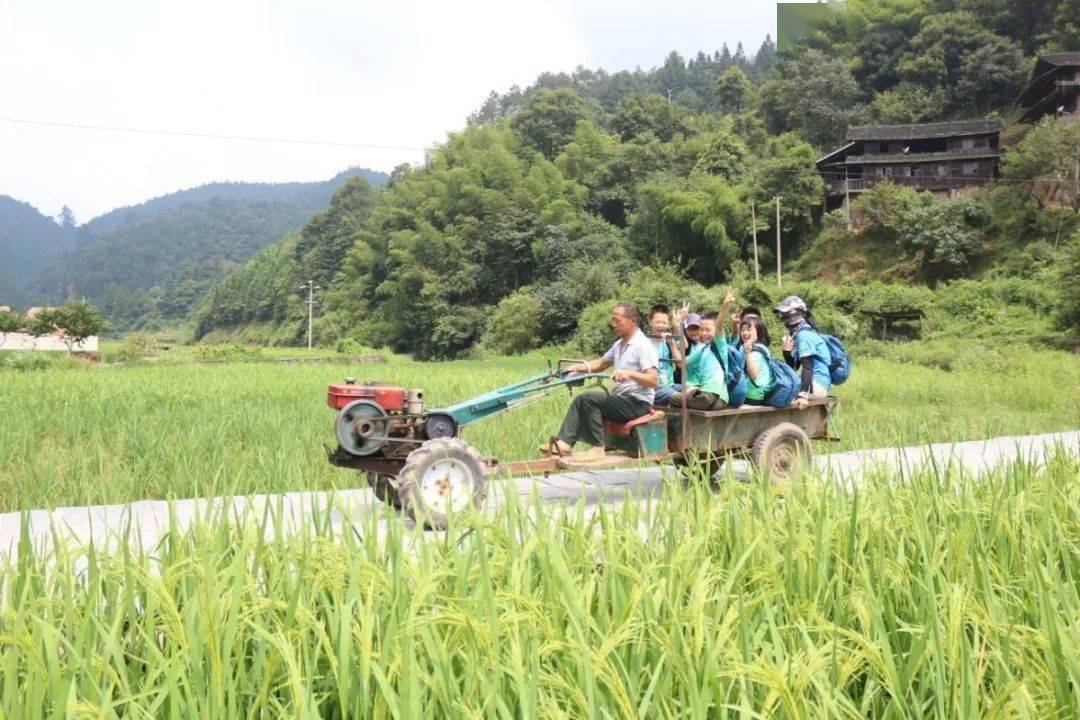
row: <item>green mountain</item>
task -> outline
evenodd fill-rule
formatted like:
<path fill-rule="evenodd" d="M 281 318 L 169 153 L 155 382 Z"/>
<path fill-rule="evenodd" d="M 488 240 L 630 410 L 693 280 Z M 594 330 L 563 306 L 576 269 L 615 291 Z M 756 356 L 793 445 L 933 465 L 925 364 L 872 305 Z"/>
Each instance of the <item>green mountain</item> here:
<path fill-rule="evenodd" d="M 257 202 L 307 202 L 319 209 L 326 206 L 334 190 L 351 177 L 359 176 L 376 186 L 384 184 L 387 178 L 386 173 L 360 168 L 351 168 L 324 182 L 253 183 L 247 182 L 217 182 L 175 192 L 146 201 L 137 205 L 118 208 L 94 218 L 80 228 L 80 233 L 83 237 L 101 235 L 135 220 L 166 211 L 178 210 L 187 205 L 215 200 Z"/>
<path fill-rule="evenodd" d="M 76 248 L 48 263 L 33 283 L 32 299 L 74 295 L 99 305 L 116 329 L 163 326 L 183 321 L 206 292 L 231 270 L 300 226 L 328 205 L 334 191 L 352 178 L 362 178 L 365 183 L 383 184 L 386 174 L 354 168 L 321 183 L 215 183 L 159 197 L 135 206 L 119 209 L 98 217 L 79 228 Z"/>
<path fill-rule="evenodd" d="M 49 263 L 75 248 L 75 232 L 73 226 L 66 229 L 30 205 L 0 194 L 0 305 L 10 305 L 23 310 L 38 299 L 32 291 L 30 280 L 43 270 Z"/>

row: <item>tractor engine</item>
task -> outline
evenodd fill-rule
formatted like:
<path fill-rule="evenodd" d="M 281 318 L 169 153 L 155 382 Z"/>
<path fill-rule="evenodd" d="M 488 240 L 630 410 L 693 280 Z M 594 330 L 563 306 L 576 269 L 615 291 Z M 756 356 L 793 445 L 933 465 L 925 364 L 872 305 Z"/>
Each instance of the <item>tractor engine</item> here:
<path fill-rule="evenodd" d="M 424 411 L 422 390 L 401 388 L 387 383 L 369 381 L 359 385 L 354 378 L 346 378 L 345 382 L 329 384 L 326 404 L 339 412 L 335 424 L 335 433 L 342 450 L 354 456 L 369 456 L 377 454 L 389 457 L 407 454 L 424 440 L 457 435 L 456 422 L 448 415 L 440 413 L 429 414 Z"/>

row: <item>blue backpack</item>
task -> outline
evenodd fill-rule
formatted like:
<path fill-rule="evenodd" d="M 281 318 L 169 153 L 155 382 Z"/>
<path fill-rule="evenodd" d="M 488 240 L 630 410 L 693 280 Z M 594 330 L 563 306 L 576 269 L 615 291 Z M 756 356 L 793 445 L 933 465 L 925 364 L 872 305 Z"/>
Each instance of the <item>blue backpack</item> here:
<path fill-rule="evenodd" d="M 715 340 L 710 345 L 712 351 L 725 368 L 725 382 L 729 397 L 727 407 L 732 408 L 738 408 L 745 403 L 748 378 L 744 370 L 744 359 L 741 347 L 722 341 L 718 344 L 723 346 L 722 351 Z M 726 362 L 721 358 L 720 352 L 726 352 Z"/>
<path fill-rule="evenodd" d="M 830 354 L 831 360 L 829 367 L 830 381 L 831 385 L 842 385 L 850 376 L 852 361 L 840 340 L 834 336 L 816 330 L 810 329 L 818 333 L 825 343 Z"/>
<path fill-rule="evenodd" d="M 800 385 L 800 377 L 787 363 L 780 359 L 772 356 L 768 348 L 761 344 L 755 344 L 754 349 L 759 351 L 766 357 L 774 385 L 772 389 L 765 395 L 765 405 L 773 407 L 786 407 L 792 404 L 797 397 Z"/>

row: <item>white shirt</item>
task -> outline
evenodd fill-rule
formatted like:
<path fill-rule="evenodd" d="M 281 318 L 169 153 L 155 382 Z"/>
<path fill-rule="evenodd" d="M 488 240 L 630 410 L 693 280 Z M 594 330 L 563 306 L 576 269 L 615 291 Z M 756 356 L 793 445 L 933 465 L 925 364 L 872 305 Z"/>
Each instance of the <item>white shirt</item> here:
<path fill-rule="evenodd" d="M 641 372 L 658 367 L 659 361 L 654 345 L 638 328 L 629 340 L 618 339 L 602 358 L 611 363 L 615 370 L 630 370 Z M 649 404 L 654 401 L 655 389 L 643 386 L 633 380 L 628 379 L 615 383 L 613 391 L 614 395 L 628 395 Z"/>

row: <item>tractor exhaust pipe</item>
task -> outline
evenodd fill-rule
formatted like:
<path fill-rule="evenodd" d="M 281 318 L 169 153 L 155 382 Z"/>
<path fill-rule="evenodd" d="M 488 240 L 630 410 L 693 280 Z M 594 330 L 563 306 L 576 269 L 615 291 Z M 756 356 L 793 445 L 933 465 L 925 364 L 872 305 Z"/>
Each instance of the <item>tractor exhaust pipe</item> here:
<path fill-rule="evenodd" d="M 405 406 L 405 413 L 411 415 L 419 415 L 423 413 L 423 391 L 420 389 L 411 389 L 406 391 Z"/>

